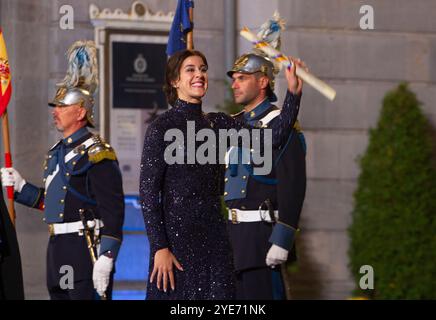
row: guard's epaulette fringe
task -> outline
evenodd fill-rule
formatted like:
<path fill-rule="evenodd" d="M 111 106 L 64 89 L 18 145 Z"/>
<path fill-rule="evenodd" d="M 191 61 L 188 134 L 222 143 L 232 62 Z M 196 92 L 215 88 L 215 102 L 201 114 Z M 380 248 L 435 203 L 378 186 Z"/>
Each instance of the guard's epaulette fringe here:
<path fill-rule="evenodd" d="M 90 162 L 94 163 L 94 164 L 106 159 L 111 160 L 116 160 L 117 158 L 114 150 L 109 144 L 105 142 L 98 136 L 96 136 L 96 143 L 91 146 L 88 150 L 88 157 Z"/>

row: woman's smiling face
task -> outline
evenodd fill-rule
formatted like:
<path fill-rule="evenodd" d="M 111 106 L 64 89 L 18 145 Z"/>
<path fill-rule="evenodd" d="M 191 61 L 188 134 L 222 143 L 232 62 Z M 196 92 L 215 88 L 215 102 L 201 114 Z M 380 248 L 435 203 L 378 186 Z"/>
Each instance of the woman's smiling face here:
<path fill-rule="evenodd" d="M 184 60 L 181 66 L 180 71 L 180 76 L 178 80 L 174 82 L 174 86 L 176 87 L 178 96 L 179 99 L 184 100 L 191 103 L 200 103 L 207 91 L 208 85 L 208 78 L 207 71 L 208 67 L 200 56 L 190 56 Z"/>

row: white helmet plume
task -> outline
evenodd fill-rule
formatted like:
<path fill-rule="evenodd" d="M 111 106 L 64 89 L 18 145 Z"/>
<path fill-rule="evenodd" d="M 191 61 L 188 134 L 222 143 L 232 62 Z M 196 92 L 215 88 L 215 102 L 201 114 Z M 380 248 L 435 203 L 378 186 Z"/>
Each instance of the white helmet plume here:
<path fill-rule="evenodd" d="M 69 49 L 66 54 L 68 58 L 68 66 L 67 73 L 62 82 L 57 84 L 57 86 L 71 88 L 76 87 L 84 89 L 88 91 L 92 94 L 95 92 L 98 86 L 98 74 L 97 51 L 94 41 L 76 41 Z"/>

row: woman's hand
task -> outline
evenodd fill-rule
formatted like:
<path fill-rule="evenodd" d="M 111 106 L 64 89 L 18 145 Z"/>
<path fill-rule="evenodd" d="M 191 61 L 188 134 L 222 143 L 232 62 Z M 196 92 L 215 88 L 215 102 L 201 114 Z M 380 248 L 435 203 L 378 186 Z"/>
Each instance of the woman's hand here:
<path fill-rule="evenodd" d="M 303 80 L 296 75 L 296 67 L 306 69 L 304 70 L 308 71 L 308 69 L 304 62 L 303 62 L 299 59 L 295 59 L 295 58 L 288 56 L 289 59 L 292 63 L 292 67 L 285 70 L 285 73 L 288 84 L 288 89 L 291 93 L 299 95 L 301 95 L 302 91 L 303 84 Z"/>
<path fill-rule="evenodd" d="M 173 263 L 179 271 L 183 271 L 182 267 L 175 257 L 168 248 L 164 248 L 159 250 L 155 253 L 153 270 L 150 279 L 150 283 L 152 283 L 157 273 L 157 282 L 156 284 L 158 289 L 161 290 L 161 283 L 163 279 L 163 291 L 165 292 L 167 291 L 168 281 L 169 280 L 172 290 L 175 290 L 175 283 L 173 271 Z"/>

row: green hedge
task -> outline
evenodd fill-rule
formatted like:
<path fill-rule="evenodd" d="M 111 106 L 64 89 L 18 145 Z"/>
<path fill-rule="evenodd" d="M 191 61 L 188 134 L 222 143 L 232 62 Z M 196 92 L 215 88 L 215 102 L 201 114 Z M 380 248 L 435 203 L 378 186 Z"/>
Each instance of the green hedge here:
<path fill-rule="evenodd" d="M 354 195 L 355 205 L 353 212 L 353 222 L 349 229 L 351 243 L 349 252 L 350 260 L 350 268 L 354 276 L 357 289 L 362 276 L 359 272 L 361 265 L 371 265 L 374 270 L 374 290 L 355 289 L 355 293 L 373 299 L 436 299 L 436 173 L 434 163 L 434 134 L 422 111 L 414 93 L 409 90 L 406 84 L 400 84 L 398 88 L 388 93 L 384 99 L 381 114 L 376 128 L 370 131 L 368 148 L 360 161 L 361 171 L 358 181 L 358 186 Z"/>

